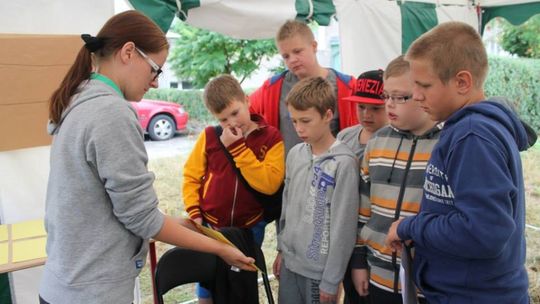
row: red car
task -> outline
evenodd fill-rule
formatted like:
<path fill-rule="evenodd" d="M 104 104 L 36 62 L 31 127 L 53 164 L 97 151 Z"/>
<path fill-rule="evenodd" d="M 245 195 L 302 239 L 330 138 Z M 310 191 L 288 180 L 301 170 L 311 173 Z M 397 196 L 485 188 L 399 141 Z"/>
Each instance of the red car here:
<path fill-rule="evenodd" d="M 158 141 L 171 139 L 177 131 L 185 130 L 186 128 L 189 115 L 184 109 L 182 105 L 171 102 L 161 101 L 155 100 L 143 99 L 139 102 L 130 102 L 136 110 L 138 114 L 140 124 L 145 132 L 148 133 L 151 139 Z"/>

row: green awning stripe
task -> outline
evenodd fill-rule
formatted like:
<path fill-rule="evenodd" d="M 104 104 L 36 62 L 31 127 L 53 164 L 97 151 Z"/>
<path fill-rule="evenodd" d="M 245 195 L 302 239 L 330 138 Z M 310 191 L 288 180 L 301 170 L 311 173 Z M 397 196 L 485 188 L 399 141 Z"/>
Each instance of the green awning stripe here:
<path fill-rule="evenodd" d="M 295 5 L 296 10 L 297 14 L 296 19 L 304 21 L 309 17 L 310 11 L 310 4 L 312 7 L 313 14 L 310 19 L 316 21 L 320 25 L 325 26 L 329 24 L 332 16 L 336 13 L 336 10 L 332 0 L 296 0 Z"/>
<path fill-rule="evenodd" d="M 509 5 L 494 7 L 487 8 L 483 8 L 482 15 L 482 23 L 481 32 L 483 33 L 484 28 L 487 23 L 492 19 L 498 17 L 502 17 L 509 21 L 512 25 L 518 25 L 525 22 L 531 17 L 536 14 L 540 14 L 540 3 L 536 2 L 537 3 L 529 3 Z"/>
<path fill-rule="evenodd" d="M 175 0 L 128 0 L 135 9 L 143 13 L 148 17 L 154 21 L 161 29 L 165 33 L 167 32 L 171 25 L 176 13 L 177 9 L 177 5 Z"/>
<path fill-rule="evenodd" d="M 405 53 L 410 45 L 415 40 L 421 35 L 437 25 L 438 24 L 438 20 L 436 12 L 436 5 L 431 3 L 424 3 L 408 1 L 400 4 L 400 8 L 402 20 L 402 53 Z"/>

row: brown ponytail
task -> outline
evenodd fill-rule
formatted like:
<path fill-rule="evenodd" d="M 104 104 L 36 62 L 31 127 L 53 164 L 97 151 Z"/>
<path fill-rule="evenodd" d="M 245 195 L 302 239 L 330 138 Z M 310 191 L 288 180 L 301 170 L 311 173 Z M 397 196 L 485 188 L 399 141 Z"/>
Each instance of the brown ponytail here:
<path fill-rule="evenodd" d="M 144 15 L 136 11 L 126 11 L 110 18 L 102 28 L 96 37 L 103 40 L 103 46 L 93 54 L 98 58 L 104 58 L 112 55 L 126 43 L 131 41 L 139 48 L 147 53 L 156 53 L 169 47 L 169 45 L 163 32 L 154 22 Z M 73 64 L 64 78 L 59 87 L 55 90 L 50 99 L 49 110 L 49 119 L 55 123 L 59 123 L 62 114 L 69 104 L 79 85 L 85 80 L 89 78 L 92 71 L 92 66 L 91 53 L 84 45 L 79 52 Z"/>
<path fill-rule="evenodd" d="M 62 114 L 64 110 L 68 106 L 71 99 L 80 83 L 86 79 L 88 79 L 92 70 L 90 52 L 84 47 L 82 47 L 77 56 L 75 61 L 62 81 L 59 88 L 55 90 L 51 97 L 49 105 L 49 119 L 55 123 L 59 123 Z"/>

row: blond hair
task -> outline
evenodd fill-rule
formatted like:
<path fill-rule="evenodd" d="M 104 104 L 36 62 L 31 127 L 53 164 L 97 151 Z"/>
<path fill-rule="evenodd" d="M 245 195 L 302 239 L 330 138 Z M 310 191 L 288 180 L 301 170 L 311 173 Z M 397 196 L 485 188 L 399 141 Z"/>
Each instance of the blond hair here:
<path fill-rule="evenodd" d="M 276 42 L 279 42 L 290 38 L 296 36 L 302 37 L 303 38 L 310 42 L 315 40 L 313 33 L 307 24 L 303 22 L 295 20 L 288 20 L 280 27 L 277 33 L 275 38 Z"/>
<path fill-rule="evenodd" d="M 406 55 L 406 60 L 428 60 L 432 63 L 433 69 L 443 83 L 446 83 L 460 71 L 466 70 L 471 73 L 473 79 L 473 83 L 476 88 L 482 88 L 488 71 L 488 63 L 486 51 L 481 38 L 475 28 L 463 22 L 447 22 L 438 25 L 418 38 L 410 47 Z"/>
<path fill-rule="evenodd" d="M 294 86 L 286 97 L 286 105 L 290 105 L 295 109 L 301 111 L 305 111 L 311 108 L 315 108 L 323 117 L 330 108 L 333 112 L 335 108 L 336 98 L 333 86 L 328 81 L 321 77 L 309 77 L 300 81 Z"/>
<path fill-rule="evenodd" d="M 406 73 L 410 70 L 409 62 L 405 60 L 405 56 L 404 55 L 400 55 L 391 61 L 387 66 L 385 70 L 383 75 L 383 79 L 386 80 L 391 77 L 397 77 L 401 76 Z"/>
<path fill-rule="evenodd" d="M 227 74 L 223 74 L 214 78 L 205 85 L 203 96 L 205 105 L 210 112 L 215 113 L 221 113 L 232 101 L 245 101 L 245 96 L 246 96 L 239 83 L 235 78 Z"/>

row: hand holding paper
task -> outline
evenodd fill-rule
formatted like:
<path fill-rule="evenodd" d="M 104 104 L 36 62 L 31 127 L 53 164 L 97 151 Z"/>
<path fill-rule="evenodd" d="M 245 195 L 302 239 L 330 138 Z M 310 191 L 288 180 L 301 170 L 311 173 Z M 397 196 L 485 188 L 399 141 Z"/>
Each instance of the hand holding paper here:
<path fill-rule="evenodd" d="M 238 250 L 238 248 L 231 242 L 220 232 L 209 227 L 204 226 L 190 219 L 190 223 L 196 228 L 196 230 L 205 235 L 220 242 L 224 243 L 233 247 Z M 262 271 L 256 266 L 254 262 L 252 262 L 248 265 L 252 268 L 246 270 L 255 271 Z M 238 268 L 238 267 L 243 269 L 245 268 L 241 267 L 236 263 L 228 263 L 231 265 Z M 225 257 L 221 257 L 225 260 L 228 261 Z"/>

